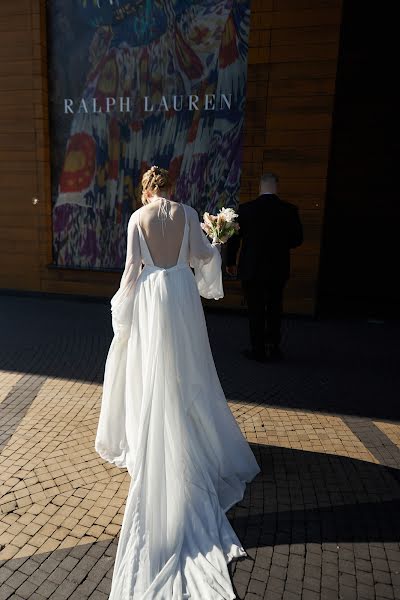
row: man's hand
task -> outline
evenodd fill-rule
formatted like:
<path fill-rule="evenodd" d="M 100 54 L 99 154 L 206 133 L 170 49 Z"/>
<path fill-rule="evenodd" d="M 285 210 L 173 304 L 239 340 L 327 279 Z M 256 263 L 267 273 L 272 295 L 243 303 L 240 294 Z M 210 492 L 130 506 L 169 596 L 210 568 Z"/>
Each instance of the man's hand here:
<path fill-rule="evenodd" d="M 233 266 L 226 266 L 226 271 L 230 276 L 235 277 L 237 276 L 237 266 L 235 265 L 231 265 Z"/>

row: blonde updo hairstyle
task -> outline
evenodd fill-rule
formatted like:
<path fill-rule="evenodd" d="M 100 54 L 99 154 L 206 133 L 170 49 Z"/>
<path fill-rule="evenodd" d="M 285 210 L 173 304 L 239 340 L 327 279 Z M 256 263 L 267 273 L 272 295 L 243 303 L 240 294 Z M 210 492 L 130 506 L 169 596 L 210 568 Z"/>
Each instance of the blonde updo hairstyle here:
<path fill-rule="evenodd" d="M 151 196 L 156 195 L 161 195 L 166 192 L 169 192 L 171 187 L 171 183 L 168 170 L 157 166 L 152 166 L 149 170 L 145 172 L 142 178 L 142 191 L 141 200 L 143 205 L 148 204 L 151 200 Z"/>

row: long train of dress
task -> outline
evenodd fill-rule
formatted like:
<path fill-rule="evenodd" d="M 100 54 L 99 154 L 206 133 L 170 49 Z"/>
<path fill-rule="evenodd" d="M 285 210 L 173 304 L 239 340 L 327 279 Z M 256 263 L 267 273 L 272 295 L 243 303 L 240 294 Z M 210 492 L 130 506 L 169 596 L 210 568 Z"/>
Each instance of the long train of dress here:
<path fill-rule="evenodd" d="M 155 266 L 134 212 L 131 230 L 134 260 L 126 266 L 119 290 L 112 299 L 114 337 L 106 360 L 101 411 L 95 445 L 96 450 L 104 459 L 128 470 L 131 480 L 115 561 L 110 600 L 214 600 L 235 598 L 227 566 L 233 558 L 247 555 L 224 513 L 243 497 L 245 486 L 259 471 L 259 467 L 228 406 L 214 365 L 199 291 L 204 297 L 222 297 L 221 262 L 219 251 L 201 234 L 203 248 L 197 252 L 187 218 L 188 207 L 185 207 L 185 228 L 177 264 L 169 269 Z M 136 266 L 138 259 L 145 264 L 140 274 Z"/>

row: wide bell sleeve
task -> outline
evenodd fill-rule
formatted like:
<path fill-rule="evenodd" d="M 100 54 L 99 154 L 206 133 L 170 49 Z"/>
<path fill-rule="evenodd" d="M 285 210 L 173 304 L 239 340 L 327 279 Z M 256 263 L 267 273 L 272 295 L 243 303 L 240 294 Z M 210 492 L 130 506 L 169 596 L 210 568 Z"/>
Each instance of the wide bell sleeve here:
<path fill-rule="evenodd" d="M 221 265 L 222 263 L 220 247 L 216 245 L 212 245 L 201 229 L 198 217 L 196 212 L 193 208 L 189 214 L 189 260 L 190 266 L 194 269 L 195 277 L 199 293 L 204 298 L 217 300 L 224 297 Z"/>
<path fill-rule="evenodd" d="M 126 467 L 129 448 L 126 433 L 126 411 L 125 400 L 127 349 L 131 326 L 133 307 L 135 283 L 140 273 L 142 262 L 136 212 L 131 217 L 128 224 L 127 239 L 127 249 L 125 265 L 118 290 L 111 299 L 112 324 L 114 335 L 108 353 L 105 366 L 100 413 L 95 441 L 95 450 L 103 459 L 119 467 Z"/>
<path fill-rule="evenodd" d="M 115 335 L 121 337 L 129 337 L 130 331 L 132 311 L 134 295 L 133 293 L 136 281 L 141 270 L 142 262 L 139 234 L 137 223 L 138 221 L 138 213 L 136 210 L 131 216 L 128 224 L 127 237 L 127 248 L 125 266 L 120 282 L 119 288 L 111 299 L 112 326 Z"/>

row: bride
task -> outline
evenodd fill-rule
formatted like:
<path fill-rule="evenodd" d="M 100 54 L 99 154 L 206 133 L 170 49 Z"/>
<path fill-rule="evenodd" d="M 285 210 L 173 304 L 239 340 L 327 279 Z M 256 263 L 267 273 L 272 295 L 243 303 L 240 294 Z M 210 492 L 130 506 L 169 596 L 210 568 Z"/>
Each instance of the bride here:
<path fill-rule="evenodd" d="M 104 460 L 128 470 L 131 480 L 117 550 L 109 600 L 214 600 L 235 598 L 227 566 L 232 559 L 247 555 L 224 513 L 243 498 L 246 483 L 254 478 L 260 469 L 227 404 L 213 360 L 200 296 L 217 299 L 223 297 L 220 249 L 217 245 L 212 245 L 201 230 L 197 213 L 193 208 L 171 200 L 168 171 L 154 166 L 142 176 L 143 206 L 132 214 L 128 226 L 126 262 L 119 289 L 110 301 L 114 334 L 106 361 L 100 414 L 94 448 Z"/>

